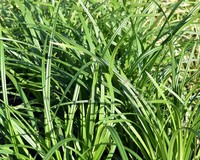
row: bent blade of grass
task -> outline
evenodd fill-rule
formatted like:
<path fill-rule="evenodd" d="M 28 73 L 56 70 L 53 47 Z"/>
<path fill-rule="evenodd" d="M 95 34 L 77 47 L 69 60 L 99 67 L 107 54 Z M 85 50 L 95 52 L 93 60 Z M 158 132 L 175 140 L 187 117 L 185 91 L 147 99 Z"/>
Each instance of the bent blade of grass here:
<path fill-rule="evenodd" d="M 121 140 L 117 132 L 113 127 L 109 126 L 107 126 L 107 127 L 110 132 L 112 137 L 116 144 L 118 148 L 122 159 L 124 160 L 128 160 L 128 159 L 125 149 Z"/>
<path fill-rule="evenodd" d="M 157 139 L 160 139 L 160 134 L 158 133 L 157 133 L 157 129 L 155 129 L 155 131 L 153 127 L 154 132 L 149 125 L 150 124 L 155 125 L 154 124 L 155 122 L 157 126 L 158 126 L 159 130 L 158 132 L 160 131 L 164 131 L 163 127 L 160 122 L 156 116 L 154 112 L 151 108 L 152 108 L 149 103 L 145 101 L 145 100 L 142 96 L 136 95 L 138 94 L 135 90 L 133 86 L 128 82 L 126 82 L 128 83 L 123 85 L 127 88 L 128 92 L 126 93 L 130 100 L 136 108 L 136 113 L 138 113 L 145 117 L 138 117 L 139 120 L 142 125 L 143 130 L 145 138 L 146 144 L 142 141 L 140 137 L 140 142 L 142 145 L 143 147 L 141 147 L 141 145 L 138 145 L 139 143 L 137 142 L 137 145 L 140 146 L 140 147 L 145 149 L 144 152 L 147 152 L 149 156 L 153 159 L 156 158 L 155 156 L 154 148 L 158 148 L 156 140 L 155 142 L 154 140 L 155 136 Z M 159 152 L 163 159 L 166 159 L 166 145 L 165 148 L 165 153 L 164 151 L 163 153 L 161 148 L 159 148 L 160 152 Z M 162 135 L 166 138 L 167 136 L 165 132 L 161 132 L 161 135 Z M 163 147 L 164 143 L 161 141 L 158 145 Z M 133 133 L 138 137 L 138 133 L 134 132 Z M 154 122 L 153 124 L 152 124 L 152 119 Z M 132 125 L 128 125 L 129 127 Z M 147 139 L 147 135 L 149 136 Z M 131 93 L 128 93 L 129 92 Z M 136 93 L 133 93 L 134 92 Z M 133 96 L 134 95 L 136 96 Z M 133 97 L 135 98 L 132 98 Z"/>
<path fill-rule="evenodd" d="M 151 147 L 150 149 L 147 143 L 146 145 L 145 139 L 143 139 L 142 135 L 138 132 L 136 128 L 132 125 L 126 117 L 119 109 L 115 108 L 115 110 L 118 114 L 122 114 L 120 116 L 125 122 L 123 123 L 119 122 L 121 126 L 122 126 L 124 130 L 129 136 L 138 147 L 142 153 L 146 157 L 151 157 L 151 159 L 155 158 L 153 153 L 151 152 L 153 151 Z M 145 127 L 144 124 L 143 126 Z M 140 115 L 139 113 L 138 115 Z M 141 122 L 141 119 L 140 120 Z"/>
<path fill-rule="evenodd" d="M 138 154 L 129 148 L 128 147 L 124 147 L 126 151 L 127 150 L 129 153 L 129 154 L 133 155 L 137 160 L 143 160 Z"/>
<path fill-rule="evenodd" d="M 48 152 L 45 156 L 44 159 L 44 160 L 48 160 L 52 158 L 52 156 L 59 148 L 60 147 L 64 145 L 65 145 L 65 143 L 73 141 L 77 141 L 77 139 L 75 138 L 67 138 L 63 140 L 54 145 Z M 79 155 L 80 157 L 80 158 L 85 159 L 85 158 L 80 156 L 82 155 L 80 154 L 78 152 L 79 151 L 73 150 L 77 152 L 76 153 L 78 153 Z"/>
<path fill-rule="evenodd" d="M 125 93 L 132 104 L 132 108 L 133 107 L 135 112 L 138 113 L 139 113 L 144 116 L 147 117 L 149 116 L 149 113 L 153 115 L 155 118 L 155 115 L 149 104 L 141 95 L 137 90 L 129 81 L 126 77 L 126 76 L 121 70 L 121 75 L 117 73 L 116 75 L 118 78 L 123 88 L 123 92 Z M 142 120 L 141 123 L 143 124 Z"/>

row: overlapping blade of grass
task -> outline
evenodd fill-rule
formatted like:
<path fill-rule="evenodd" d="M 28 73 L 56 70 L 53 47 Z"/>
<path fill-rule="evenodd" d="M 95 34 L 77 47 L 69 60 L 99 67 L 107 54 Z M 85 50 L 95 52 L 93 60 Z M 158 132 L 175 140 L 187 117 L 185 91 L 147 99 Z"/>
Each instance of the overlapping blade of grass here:
<path fill-rule="evenodd" d="M 96 133 L 94 133 L 96 127 L 95 126 L 95 122 L 98 115 L 99 114 L 97 108 L 98 110 L 95 100 L 96 93 L 94 93 L 100 89 L 97 87 L 99 79 L 103 77 L 99 75 L 100 71 L 99 64 L 94 64 L 91 69 L 92 69 L 93 73 L 93 77 L 91 90 L 90 101 L 86 114 L 86 120 L 85 122 L 86 126 L 85 131 L 87 139 L 86 143 L 88 147 L 92 147 L 94 145 L 101 143 L 107 143 L 109 138 L 109 136 L 105 130 L 100 126 L 97 131 L 97 135 Z M 83 9 L 86 13 L 88 17 L 88 20 L 92 22 L 92 25 L 94 29 L 94 35 L 97 40 L 99 44 L 104 43 L 105 46 L 105 40 L 97 24 L 92 16 L 90 12 L 83 3 L 82 1 L 78 1 Z M 87 21 L 83 19 L 83 18 L 81 14 L 79 14 L 80 18 L 84 25 L 83 26 L 86 34 L 86 38 L 89 44 L 91 52 L 95 54 L 94 45 L 90 36 L 88 29 L 89 26 Z M 105 149 L 105 145 L 100 145 L 99 147 L 95 147 L 93 150 L 93 158 L 95 158 L 99 159 L 102 155 Z M 105 114 L 104 113 L 102 104 L 100 107 L 102 106 L 102 108 L 100 114 Z M 102 132 L 105 132 L 103 135 L 106 137 L 102 137 L 102 133 Z M 104 99 L 102 96 L 102 101 L 103 103 Z M 99 119 L 100 117 L 101 119 L 102 115 L 100 115 Z M 94 60 L 97 61 L 96 57 Z"/>
<path fill-rule="evenodd" d="M 113 138 L 118 148 L 121 155 L 121 158 L 124 160 L 128 160 L 128 158 L 125 151 L 124 147 L 119 136 L 118 137 L 118 133 L 110 126 L 108 126 L 109 131 L 110 131 Z"/>
<path fill-rule="evenodd" d="M 94 136 L 95 122 L 97 114 L 97 107 L 95 102 L 96 88 L 97 90 L 96 86 L 98 81 L 98 66 L 96 65 L 94 65 L 94 69 L 95 69 L 93 74 L 93 78 L 90 96 L 90 103 L 87 109 L 86 118 L 87 123 L 86 125 L 87 145 L 90 147 L 92 147 L 92 143 Z"/>
<path fill-rule="evenodd" d="M 110 142 L 109 141 L 110 134 L 103 124 L 101 125 L 95 124 L 98 125 L 97 132 L 96 130 L 96 135 L 94 143 L 94 145 L 98 145 L 96 146 L 96 151 L 94 151 L 94 157 L 92 158 L 97 159 L 101 158 L 106 148 L 106 144 L 106 143 Z M 100 90 L 100 106 L 98 114 L 99 114 L 99 121 L 104 121 L 106 114 L 105 108 L 104 108 L 106 104 L 105 101 L 106 101 L 105 96 L 105 91 L 106 89 L 104 85 L 102 84 L 101 83 Z M 104 78 L 102 75 L 101 78 L 102 82 L 104 79 Z M 105 144 L 105 145 L 99 145 L 100 144 Z"/>
<path fill-rule="evenodd" d="M 3 114 L 5 115 L 1 115 L 2 117 L 1 119 L 2 123 L 6 130 L 4 131 L 9 133 L 9 135 L 7 135 L 7 138 L 10 139 L 11 143 L 15 144 L 14 145 L 14 151 L 16 154 L 20 154 L 19 153 L 18 149 L 16 145 L 17 145 L 17 141 L 12 125 L 11 119 L 10 112 L 7 108 L 9 106 L 7 90 L 6 76 L 5 61 L 4 49 L 4 45 L 2 40 L 0 40 L 0 57 L 1 79 L 1 84 L 2 88 L 3 100 L 4 105 L 3 109 L 2 109 L 4 113 Z M 0 37 L 2 37 L 2 27 L 0 24 Z M 3 119 L 2 119 L 4 116 L 5 120 Z"/>
<path fill-rule="evenodd" d="M 28 115 L 29 115 L 31 124 L 34 129 L 35 129 L 35 130 L 37 134 L 38 129 L 37 125 L 35 121 L 34 116 L 32 109 L 32 107 L 30 105 L 29 101 L 20 85 L 19 85 L 17 81 L 13 76 L 12 74 L 8 73 L 7 74 L 7 75 L 12 82 L 15 87 L 17 91 L 20 95 L 20 98 L 21 96 L 23 102 L 26 107 Z"/>
<path fill-rule="evenodd" d="M 10 127 L 10 134 L 11 138 L 8 137 L 10 136 L 7 136 L 13 144 L 15 153 L 16 153 L 16 156 L 21 156 L 17 158 L 23 157 L 23 155 L 19 154 L 18 148 L 17 147 L 17 143 L 23 144 L 24 145 L 23 141 L 19 135 L 24 135 L 25 138 L 26 136 L 25 132 L 20 132 L 22 131 L 14 120 L 10 115 L 10 111 L 8 103 L 7 94 L 6 95 L 4 94 L 8 92 L 5 90 L 6 84 L 6 79 L 2 77 L 3 91 L 4 96 L 6 96 L 4 100 L 5 106 L 6 116 L 5 116 L 7 120 L 6 121 L 7 125 L 4 124 L 5 128 L 9 129 Z M 3 74 L 3 73 L 8 76 L 11 81 L 12 81 L 16 88 L 19 88 L 19 93 L 21 93 L 21 96 L 23 100 L 27 107 L 28 108 L 30 109 L 27 99 L 23 92 L 23 90 L 21 90 L 19 86 L 14 79 L 11 74 L 7 73 L 5 73 L 5 68 L 1 68 L 1 74 Z M 36 125 L 32 111 L 28 111 L 28 113 L 30 116 L 30 120 L 33 126 L 36 127 Z M 29 140 L 27 139 L 28 142 L 30 139 L 34 144 L 35 147 L 33 148 L 36 148 L 41 145 L 39 144 L 36 141 L 35 141 L 34 143 L 30 137 Z M 23 148 L 23 150 L 28 156 L 29 154 L 29 158 L 31 158 L 31 156 L 26 148 Z M 1 58 L 4 58 L 3 52 L 1 52 Z M 4 61 L 6 60 L 4 59 L 5 60 L 1 62 L 1 65 L 5 65 Z M 37 128 L 35 128 L 36 134 L 34 135 L 37 135 Z M 3 50 L 3 45 L 1 47 Z M 35 137 L 32 138 L 35 140 Z M 9 119 L 7 116 L 9 115 Z M 36 145 L 35 144 L 35 142 L 37 143 Z M 6 132 L 8 132 L 7 130 Z M 37 145 L 38 144 L 38 146 L 36 146 Z M 28 159 L 27 157 L 26 159 Z"/>
<path fill-rule="evenodd" d="M 15 78 L 9 73 L 7 73 L 7 75 L 12 82 L 19 93 L 21 98 L 22 98 L 23 102 L 24 105 L 27 111 L 31 124 L 31 127 L 33 131 L 34 129 L 34 133 L 35 134 L 31 135 L 33 139 L 34 143 L 35 143 L 37 144 L 33 146 L 35 147 L 33 148 L 37 148 L 41 149 L 40 143 L 37 143 L 38 142 L 37 139 L 39 135 L 38 134 L 38 126 L 36 122 L 36 120 L 34 116 L 33 111 L 34 111 L 29 103 L 30 103 L 27 98 L 24 92 L 20 86 L 17 82 Z M 24 134 L 20 133 L 18 134 L 22 134 L 22 135 Z M 16 129 L 16 126 L 15 127 Z"/>
<path fill-rule="evenodd" d="M 44 160 L 48 160 L 51 159 L 53 154 L 55 154 L 53 153 L 59 150 L 57 149 L 66 143 L 66 142 L 73 141 L 77 141 L 77 139 L 73 138 L 68 138 L 66 139 L 65 139 L 59 142 L 54 146 L 50 149 L 52 150 L 49 150 L 49 151 L 44 158 Z M 73 151 L 79 155 L 81 159 L 85 159 L 85 158 L 81 156 L 81 154 L 77 152 L 77 151 L 72 149 Z"/>
<path fill-rule="evenodd" d="M 30 5 L 27 3 L 23 3 L 18 0 L 15 0 L 15 3 L 16 5 L 20 10 L 25 21 L 23 22 L 26 23 L 26 26 L 33 25 L 33 26 L 36 25 L 34 20 L 33 19 L 31 11 L 27 8 L 31 7 L 27 5 Z M 40 49 L 41 48 L 37 37 L 41 35 L 39 34 L 38 30 L 37 33 L 31 26 L 29 30 L 30 32 L 30 36 L 26 36 L 29 37 L 34 43 L 34 45 Z"/>
<path fill-rule="evenodd" d="M 25 106 L 23 106 L 23 107 L 16 110 L 15 109 L 10 107 L 8 108 L 12 114 L 14 118 L 12 118 L 12 123 L 13 125 L 16 129 L 17 135 L 19 135 L 25 140 L 29 145 L 30 143 L 31 148 L 29 149 L 37 150 L 37 151 L 41 156 L 42 158 L 44 155 L 46 149 L 47 151 L 47 149 L 43 144 L 39 144 L 43 141 L 42 139 L 31 125 L 27 122 L 25 118 L 23 118 L 23 113 L 21 116 L 20 109 L 25 109 Z M 24 143 L 20 137 L 18 136 L 18 138 L 20 142 L 20 144 L 24 144 Z M 30 156 L 29 152 L 27 151 L 25 151 L 29 154 L 26 154 Z M 45 148 L 42 148 L 43 147 Z"/>
<path fill-rule="evenodd" d="M 53 22 L 52 32 L 50 38 L 48 49 L 47 60 L 46 69 L 45 71 L 43 67 L 43 72 L 45 72 L 46 73 L 45 78 L 45 80 L 43 76 L 42 79 L 44 89 L 43 87 L 44 108 L 44 121 L 46 138 L 45 138 L 48 147 L 51 147 L 51 142 L 52 144 L 52 145 L 56 145 L 57 141 L 57 136 L 56 136 L 51 113 L 51 109 L 50 106 L 51 106 L 50 102 L 51 98 L 50 94 L 51 90 L 51 69 L 53 46 L 53 42 L 56 26 L 57 21 L 58 11 L 59 10 L 61 1 L 59 1 L 56 5 L 53 14 Z M 56 155 L 57 159 L 61 159 L 61 155 L 60 152 L 56 151 Z"/>

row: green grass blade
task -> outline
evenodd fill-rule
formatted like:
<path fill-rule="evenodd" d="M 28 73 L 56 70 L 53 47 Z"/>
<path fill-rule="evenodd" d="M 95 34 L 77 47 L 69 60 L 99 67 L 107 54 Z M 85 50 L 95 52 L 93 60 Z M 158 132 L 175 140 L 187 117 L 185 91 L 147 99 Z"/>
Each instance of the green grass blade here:
<path fill-rule="evenodd" d="M 3 96 L 5 114 L 6 122 L 2 122 L 4 123 L 4 127 L 7 128 L 8 131 L 10 135 L 9 136 L 9 137 L 11 141 L 11 143 L 15 144 L 14 149 L 15 153 L 17 154 L 19 153 L 18 149 L 16 145 L 17 143 L 16 138 L 14 132 L 12 128 L 11 119 L 10 113 L 6 106 L 8 106 L 9 105 L 8 100 L 7 88 L 6 77 L 5 59 L 4 50 L 4 45 L 2 40 L 0 40 L 0 61 L 1 77 L 1 81 Z M 0 37 L 2 37 L 2 27 L 0 24 Z"/>
<path fill-rule="evenodd" d="M 110 126 L 107 126 L 107 127 L 110 132 L 112 137 L 116 144 L 118 148 L 122 159 L 124 160 L 128 160 L 128 158 L 125 150 L 122 142 L 120 139 L 119 135 L 118 134 L 114 128 Z"/>
<path fill-rule="evenodd" d="M 51 159 L 52 156 L 58 149 L 60 147 L 66 143 L 72 141 L 77 141 L 77 139 L 73 138 L 68 138 L 66 139 L 65 139 L 59 142 L 50 149 L 49 152 L 45 155 L 44 160 L 48 160 Z M 85 159 L 83 157 L 80 158 Z"/>

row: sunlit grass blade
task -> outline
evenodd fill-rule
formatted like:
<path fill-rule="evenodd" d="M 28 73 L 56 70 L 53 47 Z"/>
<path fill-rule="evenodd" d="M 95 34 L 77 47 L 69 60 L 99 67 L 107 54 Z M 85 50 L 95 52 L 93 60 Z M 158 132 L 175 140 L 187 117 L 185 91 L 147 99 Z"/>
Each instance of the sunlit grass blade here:
<path fill-rule="evenodd" d="M 43 89 L 44 107 L 44 117 L 45 133 L 47 137 L 46 140 L 48 147 L 52 146 L 51 145 L 50 143 L 52 142 L 52 145 L 56 145 L 57 143 L 57 136 L 56 136 L 54 127 L 53 123 L 53 119 L 51 115 L 51 110 L 50 106 L 51 106 L 50 100 L 51 100 L 50 94 L 51 90 L 51 69 L 52 61 L 53 45 L 52 41 L 53 42 L 56 26 L 57 20 L 57 16 L 61 1 L 60 1 L 56 4 L 55 9 L 53 15 L 53 25 L 48 48 L 49 49 L 48 52 L 47 57 L 46 72 L 45 81 L 43 81 L 44 85 L 43 84 L 44 90 Z M 59 151 L 56 151 L 56 155 L 57 159 L 61 159 L 61 156 Z M 50 136 L 50 137 L 48 136 L 49 134 Z"/>
<path fill-rule="evenodd" d="M 15 144 L 14 149 L 15 153 L 17 154 L 19 153 L 18 149 L 16 145 L 17 143 L 14 131 L 12 127 L 11 118 L 9 110 L 8 111 L 7 106 L 9 106 L 8 99 L 7 90 L 6 75 L 5 60 L 4 49 L 4 45 L 2 40 L 0 40 L 0 61 L 1 77 L 1 83 L 3 95 L 4 109 L 6 121 L 4 121 L 1 119 L 3 122 L 4 127 L 7 128 L 8 132 L 11 135 L 8 135 L 8 139 L 9 138 L 11 143 Z M 0 24 L 0 37 L 2 37 L 2 27 Z"/>

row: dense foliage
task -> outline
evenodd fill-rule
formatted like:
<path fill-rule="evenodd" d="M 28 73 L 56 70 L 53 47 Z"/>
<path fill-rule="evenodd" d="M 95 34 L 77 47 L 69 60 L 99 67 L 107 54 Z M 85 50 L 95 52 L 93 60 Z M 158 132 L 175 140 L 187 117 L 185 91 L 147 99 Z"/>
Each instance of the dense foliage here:
<path fill-rule="evenodd" d="M 200 158 L 200 78 L 200 48 L 199 41 L 200 31 L 199 10 L 200 3 L 196 1 L 180 0 L 178 2 L 153 0 L 64 0 L 1 0 L 0 7 L 0 66 L 1 70 L 0 101 L 0 159 L 43 159 L 68 160 L 73 159 L 98 160 L 137 159 L 188 160 Z"/>

